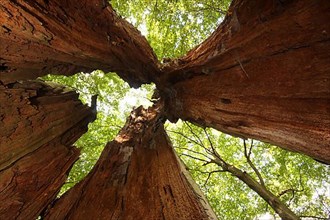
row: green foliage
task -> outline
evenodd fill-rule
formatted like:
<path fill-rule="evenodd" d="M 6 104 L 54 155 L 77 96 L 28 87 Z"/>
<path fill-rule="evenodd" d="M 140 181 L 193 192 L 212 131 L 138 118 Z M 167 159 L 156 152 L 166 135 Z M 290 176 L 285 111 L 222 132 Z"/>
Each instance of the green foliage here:
<path fill-rule="evenodd" d="M 162 59 L 167 57 L 171 58 L 180 56 L 184 54 L 193 47 L 200 43 L 213 32 L 222 20 L 231 1 L 227 0 L 205 0 L 201 1 L 189 0 L 134 0 L 130 1 L 112 0 L 111 3 L 118 13 L 128 20 L 139 29 L 147 38 L 159 59 Z"/>
<path fill-rule="evenodd" d="M 203 145 L 210 149 L 210 142 L 226 162 L 232 164 L 251 175 L 258 181 L 256 174 L 248 164 L 244 154 L 243 140 L 224 134 L 213 129 L 206 129 L 208 136 L 202 128 L 180 121 L 176 124 L 167 124 L 166 127 L 177 152 L 183 160 L 190 171 L 193 177 L 205 193 L 211 205 L 220 219 L 251 219 L 269 212 L 274 215 L 274 211 L 268 206 L 268 204 L 242 182 L 228 173 L 222 172 L 220 167 L 207 163 L 213 157 L 200 145 Z M 259 171 L 265 182 L 266 187 L 276 195 L 283 201 L 295 212 L 300 216 L 312 216 L 327 217 L 330 213 L 330 201 L 329 197 L 330 189 L 330 170 L 328 166 L 321 164 L 306 156 L 296 153 L 290 152 L 268 144 L 254 141 L 251 156 L 252 161 Z"/>
<path fill-rule="evenodd" d="M 92 94 L 98 94 L 97 105 L 97 118 L 94 122 L 89 124 L 88 132 L 83 135 L 74 145 L 81 149 L 81 155 L 79 160 L 74 164 L 67 181 L 61 191 L 61 194 L 70 188 L 88 174 L 98 159 L 105 145 L 115 137 L 124 124 L 129 113 L 135 105 L 136 108 L 141 105 L 148 106 L 152 105 L 150 101 L 154 85 L 144 85 L 138 89 L 133 89 L 125 82 L 114 73 L 110 73 L 106 74 L 99 70 L 97 70 L 89 74 L 80 73 L 70 77 L 53 75 L 49 75 L 41 78 L 46 81 L 50 81 L 64 85 L 73 89 L 78 92 L 79 92 L 81 101 L 86 104 L 90 103 Z"/>

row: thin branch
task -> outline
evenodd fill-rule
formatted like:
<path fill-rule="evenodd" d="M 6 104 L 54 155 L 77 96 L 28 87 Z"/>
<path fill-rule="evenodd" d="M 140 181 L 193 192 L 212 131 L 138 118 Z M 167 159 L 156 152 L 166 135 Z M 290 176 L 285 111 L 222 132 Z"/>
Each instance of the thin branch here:
<path fill-rule="evenodd" d="M 292 188 L 281 191 L 278 195 L 278 197 L 280 197 L 286 194 L 287 193 L 294 191 L 294 189 L 290 189 Z"/>
<path fill-rule="evenodd" d="M 263 179 L 260 173 L 256 167 L 255 167 L 250 158 L 250 157 L 252 150 L 252 146 L 253 148 L 252 142 L 249 150 L 249 152 L 247 152 L 247 149 L 246 142 L 247 141 L 243 140 L 244 148 L 244 154 L 246 158 L 248 163 L 252 169 L 253 169 L 257 176 L 261 185 L 264 187 L 265 187 L 265 184 Z"/>
<path fill-rule="evenodd" d="M 204 132 L 205 133 L 209 143 L 210 143 L 211 148 L 214 154 L 215 152 L 216 154 L 216 151 L 212 142 L 210 138 L 208 133 L 205 128 L 203 128 Z"/>
<path fill-rule="evenodd" d="M 198 145 L 199 146 L 200 146 L 202 145 L 195 140 L 191 138 L 180 132 L 172 130 L 165 130 L 172 133 L 178 134 L 182 136 L 192 142 Z"/>
<path fill-rule="evenodd" d="M 330 218 L 324 217 L 312 216 L 304 215 L 302 216 L 298 216 L 301 218 L 311 218 L 316 219 L 327 220 Z"/>
<path fill-rule="evenodd" d="M 215 171 L 207 172 L 200 172 L 203 173 L 208 173 L 208 176 L 203 185 L 204 188 L 208 182 L 210 178 L 213 173 L 226 172 L 225 170 L 213 170 Z"/>
<path fill-rule="evenodd" d="M 224 163 L 226 163 L 219 153 L 217 152 L 213 144 L 213 143 L 210 138 L 208 133 L 204 127 L 204 131 L 210 144 L 211 148 L 213 152 L 213 156 L 214 156 L 220 160 Z"/>
<path fill-rule="evenodd" d="M 209 158 L 208 155 L 202 153 L 197 151 L 195 151 L 191 149 L 184 147 L 174 147 L 176 148 L 189 151 L 193 153 L 201 155 L 205 157 L 206 157 L 206 158 L 211 160 L 213 158 Z"/>
<path fill-rule="evenodd" d="M 192 156 L 193 155 L 184 154 L 186 153 L 182 153 L 178 155 L 183 156 L 189 157 L 193 159 L 198 160 L 202 162 L 204 162 L 208 164 L 211 162 L 209 161 L 207 161 L 207 160 Z"/>
<path fill-rule="evenodd" d="M 299 183 L 302 188 L 303 189 L 294 189 L 294 187 L 291 183 L 290 181 L 289 183 L 291 188 L 285 190 L 279 193 L 278 197 L 280 197 L 287 193 L 291 192 L 292 195 L 291 196 L 288 202 L 288 206 L 290 206 L 295 196 L 295 193 L 298 192 L 303 192 L 304 190 L 304 186 L 302 184 L 300 168 L 299 169 Z"/>
<path fill-rule="evenodd" d="M 249 159 L 252 152 L 253 144 L 253 139 L 251 139 L 251 142 L 248 154 L 249 157 Z"/>
<path fill-rule="evenodd" d="M 185 121 L 184 123 L 188 126 L 190 131 L 200 143 L 200 144 L 204 146 L 204 145 L 199 136 L 195 133 L 190 125 Z"/>
<path fill-rule="evenodd" d="M 295 190 L 290 191 L 292 192 L 292 195 L 288 202 L 288 206 L 290 206 L 292 201 L 294 200 L 295 196 Z"/>
<path fill-rule="evenodd" d="M 206 152 L 212 155 L 212 152 L 201 143 L 200 143 L 184 134 L 183 133 L 171 130 L 166 130 L 166 131 L 181 135 L 182 136 L 188 140 L 203 148 Z"/>
<path fill-rule="evenodd" d="M 293 192 L 301 192 L 305 190 L 299 190 L 291 188 L 288 189 L 284 190 L 278 194 L 278 197 L 280 197 L 286 194 L 286 193 Z"/>

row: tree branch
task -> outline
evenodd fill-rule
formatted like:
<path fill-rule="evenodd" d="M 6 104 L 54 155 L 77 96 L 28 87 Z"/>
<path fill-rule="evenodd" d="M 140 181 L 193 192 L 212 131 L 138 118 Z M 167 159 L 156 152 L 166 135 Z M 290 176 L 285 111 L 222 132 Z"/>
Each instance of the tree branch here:
<path fill-rule="evenodd" d="M 193 155 L 184 154 L 186 153 L 182 153 L 178 155 L 183 156 L 189 157 L 193 159 L 198 160 L 202 162 L 204 162 L 208 164 L 211 162 L 209 161 L 207 161 L 207 160 L 192 156 Z"/>
<path fill-rule="evenodd" d="M 174 147 L 176 148 L 186 150 L 196 154 L 201 155 L 205 157 L 210 160 L 212 159 L 208 157 L 209 156 L 200 152 L 195 151 L 191 149 L 183 147 Z"/>
<path fill-rule="evenodd" d="M 195 140 L 191 138 L 180 132 L 172 130 L 167 130 L 165 131 L 169 132 L 181 135 L 182 136 L 192 142 L 198 145 L 199 146 L 200 146 L 202 145 Z"/>
<path fill-rule="evenodd" d="M 209 143 L 210 143 L 211 148 L 214 154 L 218 154 L 217 153 L 211 140 L 208 133 L 204 127 L 203 129 L 205 134 L 207 138 Z"/>
<path fill-rule="evenodd" d="M 330 218 L 323 217 L 311 216 L 305 215 L 299 216 L 301 218 L 309 218 L 316 219 L 327 220 Z"/>
<path fill-rule="evenodd" d="M 223 168 L 223 170 L 230 172 L 231 174 L 239 179 L 243 182 L 251 189 L 261 196 L 275 211 L 282 219 L 292 219 L 297 220 L 300 218 L 299 217 L 295 215 L 295 213 L 290 210 L 288 206 L 287 206 L 275 195 L 270 191 L 263 185 L 254 179 L 252 176 L 236 167 L 234 165 L 228 164 L 219 160 L 214 160 L 214 162 Z"/>
<path fill-rule="evenodd" d="M 189 122 L 188 124 L 185 120 L 184 122 L 188 127 L 190 131 L 200 143 L 200 144 L 204 146 L 204 145 L 199 136 L 196 134 L 195 133 L 192 128 L 189 124 Z"/>
<path fill-rule="evenodd" d="M 215 171 L 205 172 L 200 171 L 202 172 L 200 173 L 208 173 L 208 176 L 204 183 L 203 187 L 205 187 L 209 180 L 209 179 L 213 173 L 226 172 L 225 170 L 213 170 Z"/>
<path fill-rule="evenodd" d="M 250 146 L 249 151 L 247 151 L 246 141 L 244 139 L 243 141 L 244 147 L 244 152 L 245 158 L 246 158 L 248 163 L 252 169 L 253 169 L 257 176 L 261 185 L 265 187 L 265 184 L 260 172 L 258 170 L 254 165 L 251 160 L 250 158 L 252 150 L 253 145 L 253 141 L 251 141 L 251 145 Z"/>
<path fill-rule="evenodd" d="M 184 134 L 180 132 L 171 130 L 166 130 L 166 131 L 181 135 L 182 136 L 188 140 L 203 148 L 206 152 L 212 155 L 213 155 L 211 151 L 207 148 L 205 147 L 203 143 L 200 143 Z"/>

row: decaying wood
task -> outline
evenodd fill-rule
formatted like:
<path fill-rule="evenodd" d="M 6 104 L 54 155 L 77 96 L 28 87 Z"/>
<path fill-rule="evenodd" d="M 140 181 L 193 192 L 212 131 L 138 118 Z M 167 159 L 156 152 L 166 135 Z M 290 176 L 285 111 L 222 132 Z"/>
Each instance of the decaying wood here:
<path fill-rule="evenodd" d="M 142 84 L 151 82 L 153 76 L 157 75 L 158 70 L 156 57 L 146 40 L 133 26 L 117 15 L 107 1 L 101 0 L 72 0 L 68 1 L 58 0 L 47 1 L 41 0 L 20 0 L 16 1 L 0 0 L 0 80 L 6 83 L 22 79 L 32 79 L 47 74 L 54 74 L 71 75 L 81 71 L 90 72 L 97 69 L 116 72 L 133 86 L 138 86 Z"/>
<path fill-rule="evenodd" d="M 117 137 L 106 146 L 99 160 L 89 175 L 60 198 L 46 214 L 44 219 L 197 219 L 217 219 L 209 207 L 204 197 L 193 188 L 172 148 L 164 129 L 159 105 L 148 109 L 138 108 L 133 111 L 126 124 Z"/>
<path fill-rule="evenodd" d="M 63 88 L 57 87 L 53 88 L 40 81 L 24 81 L 6 85 L 0 85 L 0 125 L 1 129 L 0 144 L 0 219 L 35 219 L 40 213 L 56 196 L 59 190 L 65 181 L 67 174 L 74 162 L 78 159 L 79 151 L 71 145 L 85 132 L 90 121 L 94 120 L 95 116 L 89 108 L 83 105 L 78 99 L 78 94 L 72 91 L 63 91 Z"/>
<path fill-rule="evenodd" d="M 265 141 L 285 148 L 289 150 L 303 153 L 326 163 L 330 163 L 330 23 L 330 2 L 324 0 L 310 1 L 306 0 L 294 1 L 233 1 L 226 18 L 216 31 L 203 43 L 191 51 L 185 56 L 163 69 L 166 73 L 159 86 L 167 101 L 166 105 L 169 118 L 173 121 L 179 118 L 191 121 L 200 125 L 209 126 L 233 135 Z"/>

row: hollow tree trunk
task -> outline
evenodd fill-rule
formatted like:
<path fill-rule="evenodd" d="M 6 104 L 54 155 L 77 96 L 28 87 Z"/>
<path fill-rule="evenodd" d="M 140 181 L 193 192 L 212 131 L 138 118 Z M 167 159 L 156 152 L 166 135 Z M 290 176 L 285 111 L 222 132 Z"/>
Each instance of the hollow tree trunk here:
<path fill-rule="evenodd" d="M 99 160 L 89 175 L 60 198 L 46 214 L 44 219 L 199 219 L 216 219 L 202 194 L 196 192 L 174 152 L 174 151 L 164 130 L 161 115 L 161 109 L 157 107 L 152 107 L 147 110 L 140 107 L 133 111 L 125 126 L 116 138 L 106 146 Z"/>
<path fill-rule="evenodd" d="M 54 74 L 71 75 L 81 71 L 89 72 L 98 69 L 116 72 L 133 86 L 137 86 L 151 81 L 158 71 L 156 57 L 146 40 L 131 24 L 120 18 L 106 0 L 72 0 L 68 1 L 60 0 L 45 1 L 41 0 L 20 0 L 16 1 L 0 0 L 0 79 L 4 82 L 8 82 L 23 79 L 32 79 L 47 74 Z"/>
<path fill-rule="evenodd" d="M 63 184 L 70 169 L 73 164 L 78 158 L 80 151 L 71 145 L 87 130 L 87 124 L 96 117 L 89 108 L 81 104 L 76 93 L 62 91 L 61 88 L 53 88 L 39 81 L 26 81 L 24 82 L 11 84 L 6 86 L 0 84 L 0 194 L 0 219 L 35 219 L 40 213 L 55 197 Z"/>
<path fill-rule="evenodd" d="M 266 141 L 289 150 L 301 152 L 326 163 L 330 163 L 330 36 L 330 1 L 323 0 L 311 1 L 307 0 L 293 1 L 242 1 L 233 1 L 226 18 L 216 31 L 203 43 L 191 51 L 184 57 L 174 61 L 162 70 L 167 73 L 162 80 L 162 95 L 167 97 L 167 115 L 173 120 L 180 118 L 205 126 L 209 126 L 230 134 Z"/>
<path fill-rule="evenodd" d="M 93 0 L 18 1 L 1 0 L 0 9 L 0 20 L 3 24 L 0 28 L 0 80 L 7 82 L 22 78 L 33 78 L 47 73 L 70 74 L 80 71 L 99 69 L 115 71 L 133 86 L 152 81 L 156 83 L 161 95 L 166 99 L 167 115 L 172 120 L 179 118 L 186 119 L 201 125 L 210 126 L 227 133 L 262 140 L 291 150 L 300 152 L 327 163 L 330 161 L 330 90 L 330 62 L 329 19 L 330 2 L 326 0 L 300 0 L 292 1 L 260 0 L 256 1 L 234 0 L 226 18 L 216 31 L 203 43 L 183 57 L 163 67 L 160 75 L 155 55 L 145 39 L 129 24 L 116 16 L 112 8 L 103 1 Z"/>

